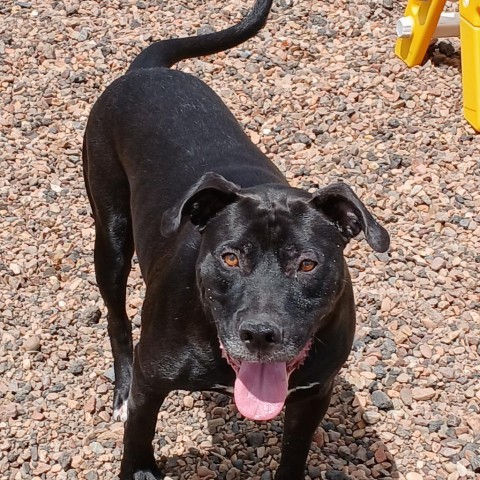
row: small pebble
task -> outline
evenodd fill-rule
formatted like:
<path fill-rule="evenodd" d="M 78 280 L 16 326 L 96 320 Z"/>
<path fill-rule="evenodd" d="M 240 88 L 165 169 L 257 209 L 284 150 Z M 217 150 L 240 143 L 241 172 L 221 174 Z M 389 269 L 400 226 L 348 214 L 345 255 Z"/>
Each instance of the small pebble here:
<path fill-rule="evenodd" d="M 417 401 L 423 401 L 432 399 L 436 394 L 435 390 L 432 388 L 423 388 L 417 387 L 412 389 L 412 398 Z"/>
<path fill-rule="evenodd" d="M 381 410 L 390 410 L 394 407 L 392 401 L 388 395 L 381 391 L 376 390 L 372 393 L 371 397 L 373 405 L 377 407 Z"/>
<path fill-rule="evenodd" d="M 265 442 L 265 436 L 263 433 L 259 432 L 251 432 L 247 434 L 247 444 L 255 448 L 262 446 Z"/>
<path fill-rule="evenodd" d="M 32 336 L 28 338 L 27 338 L 23 344 L 23 347 L 25 351 L 30 352 L 40 351 L 41 347 L 41 341 L 39 337 L 35 335 Z"/>

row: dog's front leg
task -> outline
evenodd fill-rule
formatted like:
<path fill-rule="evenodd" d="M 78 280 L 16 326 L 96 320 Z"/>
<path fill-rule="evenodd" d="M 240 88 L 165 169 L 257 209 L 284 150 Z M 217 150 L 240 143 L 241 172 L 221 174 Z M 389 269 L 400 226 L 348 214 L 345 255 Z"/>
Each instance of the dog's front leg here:
<path fill-rule="evenodd" d="M 324 389 L 320 394 L 314 394 L 304 399 L 287 403 L 285 415 L 284 432 L 282 446 L 282 454 L 280 464 L 274 480 L 303 480 L 305 477 L 305 466 L 313 435 L 320 422 L 324 416 L 329 406 L 333 387 L 332 386 L 325 391 Z"/>
<path fill-rule="evenodd" d="M 134 361 L 132 384 L 128 404 L 128 417 L 125 425 L 124 442 L 124 451 L 121 466 L 120 480 L 159 480 L 163 478 L 156 464 L 152 442 L 154 437 L 158 413 L 168 391 L 154 390 L 144 381 L 139 366 Z"/>

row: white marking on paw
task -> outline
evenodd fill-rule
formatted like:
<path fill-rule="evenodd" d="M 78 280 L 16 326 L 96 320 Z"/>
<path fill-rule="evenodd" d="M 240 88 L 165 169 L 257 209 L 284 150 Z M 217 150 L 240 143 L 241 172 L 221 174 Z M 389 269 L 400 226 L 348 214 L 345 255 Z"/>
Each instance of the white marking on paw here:
<path fill-rule="evenodd" d="M 121 406 L 121 407 L 114 410 L 113 417 L 114 421 L 118 421 L 125 422 L 127 419 L 128 413 L 128 409 L 127 402 L 124 402 Z"/>

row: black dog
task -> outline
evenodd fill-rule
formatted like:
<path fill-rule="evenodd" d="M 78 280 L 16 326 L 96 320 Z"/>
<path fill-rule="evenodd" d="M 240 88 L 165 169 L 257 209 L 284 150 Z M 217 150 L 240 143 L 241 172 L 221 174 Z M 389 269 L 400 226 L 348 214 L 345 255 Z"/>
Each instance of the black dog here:
<path fill-rule="evenodd" d="M 181 59 L 218 52 L 234 46 L 256 34 L 265 23 L 272 0 L 258 0 L 249 15 L 237 25 L 226 30 L 199 37 L 168 40 L 151 45 L 137 57 L 126 74 L 111 84 L 93 107 L 85 135 L 84 152 L 85 177 L 96 226 L 95 262 L 98 284 L 108 310 L 108 327 L 115 363 L 115 417 L 127 418 L 121 479 L 161 479 L 155 462 L 152 444 L 158 411 L 166 395 L 173 389 L 233 391 L 238 410 L 249 419 L 266 420 L 275 417 L 286 403 L 282 458 L 275 480 L 303 480 L 305 463 L 313 433 L 329 406 L 334 377 L 350 353 L 355 327 L 354 301 L 350 279 L 342 253 L 347 242 L 362 231 L 372 248 L 383 253 L 388 247 L 389 237 L 347 185 L 335 184 L 313 195 L 290 187 L 278 169 L 253 145 L 219 97 L 198 78 L 167 68 Z M 133 362 L 131 328 L 125 309 L 126 284 L 135 247 L 146 286 L 141 337 Z"/>

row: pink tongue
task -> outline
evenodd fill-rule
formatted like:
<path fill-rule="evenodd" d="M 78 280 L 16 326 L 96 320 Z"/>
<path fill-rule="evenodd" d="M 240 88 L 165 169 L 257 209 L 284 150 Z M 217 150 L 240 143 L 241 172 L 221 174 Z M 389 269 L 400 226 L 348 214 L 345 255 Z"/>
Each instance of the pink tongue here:
<path fill-rule="evenodd" d="M 255 420 L 270 420 L 279 414 L 285 402 L 288 392 L 288 378 L 287 374 L 286 363 L 262 363 L 242 362 L 240 369 L 235 382 L 234 391 L 235 402 L 241 414 L 247 418 Z"/>

